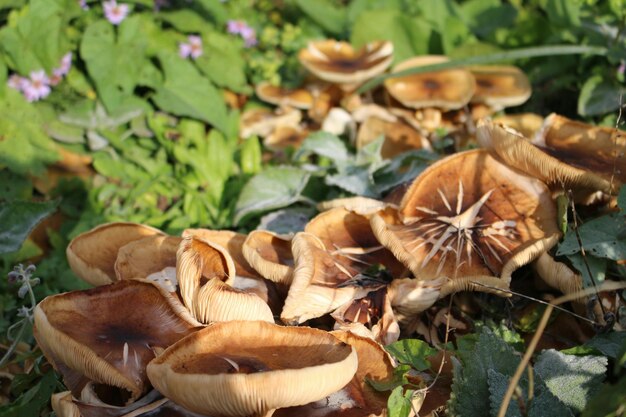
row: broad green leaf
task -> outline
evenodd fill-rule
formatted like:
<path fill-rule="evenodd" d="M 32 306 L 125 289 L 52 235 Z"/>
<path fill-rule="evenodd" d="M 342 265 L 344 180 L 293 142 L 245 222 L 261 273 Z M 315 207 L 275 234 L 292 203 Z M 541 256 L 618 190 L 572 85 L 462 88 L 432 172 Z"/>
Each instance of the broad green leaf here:
<path fill-rule="evenodd" d="M 390 391 L 400 386 L 408 384 L 409 382 L 407 375 L 413 368 L 409 365 L 400 364 L 394 368 L 392 379 L 379 381 L 374 380 L 366 379 L 367 383 L 373 387 L 377 391 Z"/>
<path fill-rule="evenodd" d="M 607 260 L 603 258 L 599 258 L 588 254 L 584 259 L 581 253 L 576 253 L 571 255 L 567 255 L 567 257 L 570 261 L 572 265 L 581 275 L 583 279 L 583 284 L 584 288 L 592 287 L 596 283 L 603 282 L 606 276 Z"/>
<path fill-rule="evenodd" d="M 388 414 L 389 417 L 408 417 L 412 412 L 412 408 L 411 401 L 415 390 L 405 390 L 400 386 L 393 390 L 387 402 Z"/>
<path fill-rule="evenodd" d="M 280 234 L 296 233 L 305 230 L 303 229 L 316 212 L 310 208 L 286 208 L 268 213 L 261 218 L 257 229 L 268 230 Z"/>
<path fill-rule="evenodd" d="M 623 413 L 624 408 L 626 405 L 626 376 L 622 376 L 614 385 L 609 385 L 607 384 L 600 386 L 598 391 L 594 397 L 588 402 L 586 407 L 581 416 L 584 417 L 616 417 Z"/>
<path fill-rule="evenodd" d="M 410 365 L 415 369 L 419 371 L 423 371 L 430 368 L 430 363 L 427 358 L 437 353 L 437 351 L 424 341 L 416 339 L 403 339 L 386 346 L 385 349 L 400 363 Z"/>
<path fill-rule="evenodd" d="M 207 28 L 211 26 L 211 24 L 196 12 L 190 9 L 184 9 L 160 12 L 157 16 L 164 20 L 178 30 L 184 33 L 201 33 L 207 30 Z"/>
<path fill-rule="evenodd" d="M 613 213 L 609 215 L 605 215 L 592 220 L 588 221 L 578 228 L 578 231 L 582 244 L 588 255 L 615 260 L 626 259 L 626 223 L 624 215 L 617 213 Z M 557 251 L 557 255 L 573 255 L 581 250 L 574 230 L 569 230 L 563 241 L 559 246 Z"/>
<path fill-rule="evenodd" d="M 387 40 L 392 42 L 394 46 L 394 61 L 399 62 L 414 56 L 428 53 L 428 48 L 431 36 L 432 29 L 429 24 L 418 18 L 407 16 L 399 10 L 389 9 L 387 10 L 379 10 L 365 11 L 359 15 L 354 24 L 350 39 L 352 44 L 359 47 L 376 40 Z"/>
<path fill-rule="evenodd" d="M 412 180 L 427 167 L 429 162 L 433 161 L 437 158 L 436 154 L 420 150 L 406 152 L 394 157 L 388 164 L 376 170 L 373 174 L 375 188 L 378 193 L 383 193 L 402 183 Z"/>
<path fill-rule="evenodd" d="M 567 196 L 563 195 L 559 195 L 556 199 L 557 209 L 557 219 L 559 228 L 563 234 L 566 234 L 568 225 L 568 214 L 569 200 Z"/>
<path fill-rule="evenodd" d="M 598 334 L 588 341 L 584 345 L 592 348 L 600 352 L 607 357 L 614 359 L 619 359 L 619 355 L 626 347 L 626 331 L 621 331 L 619 332 L 613 332 L 602 334 Z"/>
<path fill-rule="evenodd" d="M 325 178 L 326 184 L 339 187 L 351 193 L 351 194 L 374 198 L 379 197 L 379 195 L 374 186 L 368 165 L 349 165 L 339 170 L 336 174 L 328 175 Z"/>
<path fill-rule="evenodd" d="M 0 203 L 0 222 L 3 226 L 0 232 L 0 254 L 5 254 L 18 250 L 30 232 L 34 229 L 36 225 L 55 211 L 60 201 L 35 202 L 27 201 L 15 200 Z"/>
<path fill-rule="evenodd" d="M 237 224 L 248 216 L 266 211 L 285 207 L 297 202 L 305 199 L 300 195 L 307 184 L 310 177 L 310 173 L 294 167 L 282 166 L 284 167 L 271 167 L 266 169 L 252 178 L 244 187 L 237 201 L 235 212 L 234 222 Z"/>
<path fill-rule="evenodd" d="M 379 11 L 390 10 L 403 10 L 405 5 L 404 0 L 351 0 L 347 6 L 347 19 L 352 26 L 361 13 L 377 10 Z"/>
<path fill-rule="evenodd" d="M 626 213 L 626 186 L 623 185 L 620 189 L 617 200 L 617 204 L 621 211 L 625 213 Z"/>
<path fill-rule="evenodd" d="M 0 201 L 7 200 L 29 200 L 32 196 L 33 190 L 33 186 L 30 180 L 25 176 L 16 174 L 6 169 L 0 169 Z"/>
<path fill-rule="evenodd" d="M 538 357 L 534 369 L 541 377 L 551 392 L 562 402 L 578 413 L 582 411 L 593 394 L 598 391 L 605 376 L 608 360 L 603 356 L 582 356 L 566 355 L 555 350 L 551 349 L 543 351 Z"/>
<path fill-rule="evenodd" d="M 44 171 L 45 167 L 58 159 L 58 154 L 55 147 L 54 141 L 50 139 L 42 129 L 43 122 L 37 110 L 17 92 L 11 89 L 6 89 L 4 96 L 0 97 L 0 148 L 0 164 L 19 174 L 30 174 L 39 175 Z"/>
<path fill-rule="evenodd" d="M 568 28 L 574 26 L 580 26 L 580 3 L 569 0 L 542 0 L 543 6 L 547 13 L 550 21 L 553 24 Z"/>
<path fill-rule="evenodd" d="M 215 23 L 219 25 L 225 24 L 229 17 L 228 12 L 225 7 L 220 0 L 198 0 L 197 2 L 203 10 L 207 13 L 209 18 Z"/>
<path fill-rule="evenodd" d="M 240 44 L 235 38 L 226 36 L 216 32 L 212 32 L 203 38 L 203 55 L 195 60 L 197 66 L 210 80 L 220 87 L 224 87 L 237 92 L 249 92 L 245 72 L 246 64 Z"/>
<path fill-rule="evenodd" d="M 49 371 L 43 378 L 34 385 L 27 391 L 21 395 L 13 402 L 0 408 L 0 414 L 4 417 L 12 417 L 35 416 L 40 415 L 44 407 L 49 403 L 51 395 L 61 387 L 55 376 L 55 372 Z"/>
<path fill-rule="evenodd" d="M 342 7 L 332 3 L 328 0 L 318 0 L 314 1 L 306 0 L 295 0 L 295 2 L 302 11 L 325 30 L 334 35 L 339 36 L 343 35 L 346 30 L 347 16 L 345 7 Z"/>
<path fill-rule="evenodd" d="M 255 174 L 261 171 L 262 165 L 262 155 L 261 146 L 258 138 L 255 136 L 245 140 L 241 146 L 240 155 L 240 161 L 241 169 L 244 174 Z"/>
<path fill-rule="evenodd" d="M 158 56 L 165 74 L 165 81 L 162 87 L 158 89 L 152 99 L 161 109 L 180 116 L 186 116 L 198 119 L 211 124 L 223 132 L 227 129 L 227 112 L 223 98 L 209 80 L 199 74 L 192 64 L 172 53 L 163 52 Z"/>
<path fill-rule="evenodd" d="M 517 15 L 517 11 L 513 5 L 506 3 L 503 4 L 500 0 L 470 0 L 463 3 L 459 6 L 460 15 L 469 27 L 473 33 L 481 37 L 486 37 L 492 34 L 496 29 L 513 25 Z"/>
<path fill-rule="evenodd" d="M 348 162 L 349 156 L 348 151 L 344 143 L 336 136 L 330 133 L 322 131 L 319 131 L 312 134 L 304 141 L 299 149 L 294 155 L 293 159 L 297 160 L 307 155 L 314 154 L 325 157 L 331 160 L 338 166 L 343 165 Z"/>
<path fill-rule="evenodd" d="M 593 116 L 608 113 L 617 110 L 620 105 L 620 96 L 626 92 L 626 89 L 620 85 L 610 81 L 601 76 L 597 75 L 591 77 L 586 80 L 580 92 L 577 110 L 580 115 L 585 116 Z"/>
<path fill-rule="evenodd" d="M 457 4 L 451 0 L 422 0 L 417 4 L 420 10 L 423 18 L 441 32 L 447 29 L 446 24 L 450 16 L 458 16 Z"/>

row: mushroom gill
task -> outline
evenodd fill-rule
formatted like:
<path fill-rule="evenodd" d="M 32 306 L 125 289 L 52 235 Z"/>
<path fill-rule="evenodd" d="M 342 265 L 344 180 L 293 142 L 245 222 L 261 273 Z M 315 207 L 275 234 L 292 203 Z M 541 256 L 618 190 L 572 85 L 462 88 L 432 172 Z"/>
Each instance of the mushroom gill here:
<path fill-rule="evenodd" d="M 146 366 L 159 352 L 185 336 L 194 332 L 200 324 L 194 319 L 179 301 L 168 292 L 152 282 L 140 280 L 127 280 L 82 291 L 77 291 L 48 297 L 38 304 L 34 313 L 34 333 L 38 344 L 50 362 L 64 377 L 65 383 L 77 398 L 88 382 L 93 380 L 96 384 L 118 388 L 122 404 L 135 401 L 146 391 L 149 385 L 145 371 Z"/>
<path fill-rule="evenodd" d="M 249 233 L 242 247 L 242 253 L 247 261 L 260 275 L 269 280 L 281 284 L 289 285 L 292 280 L 294 260 L 291 250 L 291 238 L 286 236 L 282 236 L 272 232 L 263 230 L 256 230 Z"/>
<path fill-rule="evenodd" d="M 556 207 L 545 184 L 538 180 L 522 174 L 504 165 L 484 150 L 473 150 L 452 155 L 430 166 L 416 178 L 402 199 L 399 210 L 388 209 L 373 216 L 372 225 L 375 235 L 387 247 L 421 280 L 431 280 L 443 276 L 460 281 L 461 288 L 473 285 L 473 279 L 463 283 L 463 278 L 485 276 L 500 277 L 508 284 L 512 272 L 520 266 L 530 262 L 555 244 L 560 236 L 556 223 Z"/>
<path fill-rule="evenodd" d="M 247 416 L 270 416 L 274 409 L 301 405 L 320 400 L 348 384 L 357 370 L 357 354 L 352 347 L 324 331 L 306 327 L 285 327 L 263 322 L 247 321 L 233 321 L 222 323 L 216 323 L 177 343 L 149 364 L 147 370 L 151 382 L 156 389 L 175 402 L 192 411 L 214 417 Z"/>

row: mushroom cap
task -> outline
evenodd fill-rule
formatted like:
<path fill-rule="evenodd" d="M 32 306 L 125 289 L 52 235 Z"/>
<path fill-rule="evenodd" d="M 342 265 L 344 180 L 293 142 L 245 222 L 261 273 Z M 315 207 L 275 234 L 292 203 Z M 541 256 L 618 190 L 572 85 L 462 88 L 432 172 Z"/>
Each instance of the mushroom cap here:
<path fill-rule="evenodd" d="M 461 108 L 469 102 L 475 91 L 475 81 L 470 71 L 462 68 L 455 68 L 446 70 L 416 74 L 392 78 L 385 80 L 385 88 L 393 97 L 407 107 L 416 108 L 436 107 L 445 110 L 451 110 Z M 449 61 L 445 56 L 430 55 L 411 58 L 394 66 L 393 72 L 399 72 L 410 68 L 440 63 Z"/>
<path fill-rule="evenodd" d="M 477 140 L 482 147 L 494 152 L 506 163 L 544 182 L 554 188 L 570 188 L 579 190 L 611 192 L 612 188 L 610 181 L 588 170 L 577 168 L 559 160 L 532 144 L 517 132 L 504 126 L 496 124 L 484 118 L 477 123 Z M 585 154 L 585 159 L 589 159 L 590 154 Z"/>
<path fill-rule="evenodd" d="M 308 46 L 300 51 L 298 57 L 304 67 L 320 79 L 334 83 L 350 85 L 358 85 L 384 72 L 389 66 L 393 59 L 393 46 L 391 42 L 385 41 L 379 41 L 368 43 L 357 51 L 349 43 L 332 40 L 310 41 Z"/>
<path fill-rule="evenodd" d="M 482 66 L 472 66 L 468 68 L 474 77 L 476 82 L 476 90 L 470 101 L 474 103 L 483 103 L 495 110 L 500 110 L 506 107 L 521 105 L 530 98 L 532 92 L 529 80 L 522 70 L 517 67 L 508 65 L 486 65 Z"/>
<path fill-rule="evenodd" d="M 314 99 L 312 94 L 307 90 L 303 88 L 289 89 L 273 85 L 268 82 L 262 82 L 256 85 L 255 90 L 256 95 L 263 101 L 279 106 L 287 106 L 305 110 L 312 107 Z"/>
<path fill-rule="evenodd" d="M 564 263 L 556 261 L 550 254 L 544 253 L 533 262 L 533 267 L 539 277 L 552 288 L 556 288 L 564 294 L 569 294 L 574 293 L 583 289 L 583 285 L 582 276 L 576 273 Z M 584 298 L 577 300 L 582 302 Z"/>
<path fill-rule="evenodd" d="M 353 347 L 357 353 L 358 359 L 358 367 L 356 373 L 348 385 L 318 401 L 298 407 L 279 409 L 274 413 L 273 417 L 294 417 L 298 416 L 315 417 L 372 417 L 386 415 L 387 400 L 390 392 L 377 391 L 366 381 L 387 382 L 393 378 L 394 368 L 392 359 L 382 346 L 369 338 L 357 335 L 348 331 L 338 330 L 330 332 L 332 335 Z"/>
<path fill-rule="evenodd" d="M 347 210 L 363 216 L 368 216 L 389 206 L 393 206 L 395 205 L 374 199 L 360 196 L 355 196 L 353 197 L 339 198 L 318 203 L 316 207 L 320 211 L 327 211 L 336 208 L 344 208 Z"/>
<path fill-rule="evenodd" d="M 591 171 L 605 179 L 610 179 L 613 175 L 620 183 L 626 183 L 626 142 L 626 134 L 622 131 L 610 127 L 596 126 L 577 121 L 552 113 L 545 120 L 540 132 L 533 138 L 532 143 L 548 154 L 572 166 Z"/>
<path fill-rule="evenodd" d="M 371 217 L 372 227 L 380 242 L 390 249 L 419 279 L 434 279 L 445 275 L 453 279 L 471 276 L 496 276 L 508 280 L 513 270 L 531 261 L 554 245 L 560 236 L 556 219 L 556 208 L 548 189 L 541 181 L 522 174 L 506 166 L 484 150 L 472 150 L 451 155 L 430 166 L 415 179 L 403 197 L 399 210 L 386 209 Z"/>
<path fill-rule="evenodd" d="M 284 327 L 263 322 L 245 321 L 236 321 L 224 323 L 216 323 L 177 343 L 149 364 L 147 370 L 150 380 L 155 388 L 175 402 L 192 411 L 216 417 L 262 415 L 273 409 L 306 404 L 323 398 L 347 385 L 356 373 L 358 362 L 356 352 L 352 347 L 324 331 L 305 327 Z"/>
<path fill-rule="evenodd" d="M 493 119 L 494 123 L 501 124 L 521 133 L 525 138 L 533 138 L 541 129 L 544 122 L 544 118 L 538 114 L 532 113 L 521 113 L 517 114 L 507 114 L 498 116 Z"/>
<path fill-rule="evenodd" d="M 174 236 L 153 235 L 128 243 L 119 249 L 118 254 L 114 267 L 116 275 L 118 280 L 126 280 L 136 278 L 144 278 L 155 282 L 172 292 L 176 292 L 177 282 L 175 273 L 176 263 L 176 253 L 179 245 L 182 239 Z"/>
<path fill-rule="evenodd" d="M 129 394 L 129 403 L 137 399 L 146 390 L 148 383 L 145 371 L 146 364 L 155 357 L 159 349 L 163 349 L 196 330 L 199 325 L 177 299 L 154 283 L 141 280 L 127 280 L 91 289 L 50 296 L 38 304 L 34 312 L 34 332 L 37 342 L 48 359 L 63 375 L 67 385 L 77 398 L 88 380 L 126 390 Z M 77 373 L 85 378 L 73 378 Z"/>
<path fill-rule="evenodd" d="M 271 281 L 282 284 L 290 284 L 292 280 L 294 260 L 291 250 L 291 238 L 279 235 L 270 231 L 260 230 L 256 230 L 249 233 L 242 247 L 243 255 L 251 266 L 262 276 Z"/>
<path fill-rule="evenodd" d="M 114 267 L 118 254 L 119 249 L 130 242 L 154 235 L 165 235 L 161 230 L 140 224 L 127 222 L 115 222 L 101 225 L 94 228 L 75 237 L 69 244 L 66 250 L 68 262 L 73 272 L 83 280 L 93 285 L 102 285 L 115 282 L 117 278 Z"/>
<path fill-rule="evenodd" d="M 359 127 L 356 139 L 356 147 L 359 149 L 376 140 L 382 135 L 384 139 L 380 155 L 384 158 L 392 158 L 403 152 L 418 149 L 432 149 L 431 145 L 427 138 L 421 135 L 419 131 L 401 119 L 394 122 L 390 122 L 376 117 L 370 117 L 363 122 Z"/>
<path fill-rule="evenodd" d="M 255 108 L 244 111 L 240 119 L 240 137 L 245 139 L 255 135 L 263 138 L 269 135 L 275 130 L 277 126 L 298 126 L 302 117 L 301 111 L 297 109 L 289 107 L 284 107 L 273 111 L 263 108 Z"/>
<path fill-rule="evenodd" d="M 277 125 L 273 132 L 264 138 L 263 145 L 267 148 L 274 151 L 278 151 L 286 149 L 290 147 L 299 148 L 304 141 L 309 135 L 310 132 L 306 129 L 301 128 L 299 125 Z"/>
<path fill-rule="evenodd" d="M 187 231 L 187 236 L 183 238 L 177 253 L 177 274 L 181 296 L 184 303 L 197 320 L 204 323 L 216 321 L 245 320 L 265 320 L 273 323 L 273 315 L 269 306 L 265 301 L 251 290 L 233 287 L 238 281 L 234 262 L 228 252 L 221 245 L 202 238 L 192 232 Z"/>

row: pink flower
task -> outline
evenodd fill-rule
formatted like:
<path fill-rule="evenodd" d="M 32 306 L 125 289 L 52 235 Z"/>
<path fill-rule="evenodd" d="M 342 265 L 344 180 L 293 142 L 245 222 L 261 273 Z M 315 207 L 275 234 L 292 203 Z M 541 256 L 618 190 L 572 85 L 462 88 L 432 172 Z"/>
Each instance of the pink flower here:
<path fill-rule="evenodd" d="M 12 74 L 9 78 L 7 82 L 7 86 L 11 88 L 21 92 L 23 89 L 24 83 L 28 80 L 16 74 Z"/>
<path fill-rule="evenodd" d="M 244 21 L 232 20 L 227 21 L 227 29 L 228 33 L 240 35 L 244 40 L 246 47 L 250 47 L 257 44 L 257 40 L 255 30 L 251 27 L 247 25 Z"/>
<path fill-rule="evenodd" d="M 617 72 L 620 74 L 624 74 L 626 71 L 626 61 L 623 61 L 623 59 L 620 63 L 619 68 L 618 66 Z"/>
<path fill-rule="evenodd" d="M 50 81 L 46 75 L 44 70 L 38 70 L 30 73 L 30 79 L 25 79 L 22 85 L 22 90 L 25 97 L 29 102 L 37 101 L 46 97 L 50 94 L 51 90 L 49 85 Z"/>
<path fill-rule="evenodd" d="M 119 25 L 127 16 L 129 12 L 129 6 L 126 4 L 118 4 L 116 0 L 103 1 L 104 14 L 108 21 L 114 25 Z"/>
<path fill-rule="evenodd" d="M 202 55 L 203 53 L 202 39 L 198 36 L 190 35 L 188 38 L 189 43 L 179 43 L 179 55 L 183 58 L 187 58 L 191 56 L 191 58 L 196 59 Z"/>
<path fill-rule="evenodd" d="M 54 69 L 51 77 L 50 78 L 50 85 L 57 85 L 68 72 L 71 68 L 72 62 L 72 52 L 68 52 L 68 53 L 64 55 L 62 59 L 59 67 Z"/>
<path fill-rule="evenodd" d="M 228 33 L 233 34 L 240 34 L 243 29 L 247 27 L 246 23 L 242 21 L 233 20 L 229 20 L 227 23 L 227 29 Z"/>
<path fill-rule="evenodd" d="M 87 5 L 86 0 L 78 0 L 79 6 L 84 10 L 89 10 L 89 6 Z"/>

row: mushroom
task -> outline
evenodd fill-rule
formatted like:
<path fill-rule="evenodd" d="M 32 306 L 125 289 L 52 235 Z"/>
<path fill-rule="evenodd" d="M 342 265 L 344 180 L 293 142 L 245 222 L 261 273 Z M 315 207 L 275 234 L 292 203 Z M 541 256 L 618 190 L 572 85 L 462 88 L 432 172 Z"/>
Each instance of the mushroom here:
<path fill-rule="evenodd" d="M 387 402 L 390 392 L 376 391 L 368 381 L 372 381 L 380 383 L 390 382 L 393 378 L 394 370 L 393 360 L 381 345 L 367 337 L 360 336 L 348 331 L 337 330 L 330 333 L 340 340 L 352 346 L 358 357 L 358 367 L 353 378 L 346 386 L 322 399 L 302 406 L 286 408 L 277 410 L 273 417 L 291 417 L 295 416 L 318 417 L 375 417 L 387 415 Z"/>
<path fill-rule="evenodd" d="M 342 208 L 360 215 L 368 216 L 380 210 L 382 210 L 389 206 L 397 207 L 395 205 L 367 197 L 356 196 L 352 197 L 340 198 L 321 202 L 317 204 L 317 209 L 320 211 L 327 211 L 336 208 Z"/>
<path fill-rule="evenodd" d="M 506 163 L 541 180 L 550 186 L 557 189 L 567 189 L 571 188 L 587 194 L 591 192 L 600 191 L 611 194 L 616 188 L 616 184 L 611 184 L 610 178 L 606 178 L 590 171 L 598 166 L 600 151 L 595 147 L 585 150 L 579 149 L 580 155 L 584 155 L 584 160 L 591 161 L 591 166 L 584 169 L 573 166 L 561 161 L 547 153 L 543 149 L 532 144 L 517 132 L 504 126 L 496 124 L 486 119 L 478 121 L 477 136 L 479 143 L 482 147 L 494 152 Z"/>
<path fill-rule="evenodd" d="M 192 411 L 216 417 L 239 416 L 271 416 L 274 410 L 278 408 L 302 405 L 319 400 L 340 389 L 349 383 L 357 370 L 357 354 L 352 347 L 324 331 L 305 327 L 285 327 L 263 322 L 247 321 L 234 321 L 225 323 L 216 323 L 173 345 L 148 365 L 147 372 L 154 387 L 175 402 Z"/>
<path fill-rule="evenodd" d="M 416 178 L 404 195 L 399 210 L 387 209 L 372 216 L 372 228 L 379 241 L 393 252 L 413 273 L 418 280 L 431 280 L 444 276 L 453 280 L 446 285 L 457 290 L 473 288 L 478 290 L 476 283 L 485 282 L 485 277 L 498 277 L 489 281 L 489 286 L 499 282 L 506 287 L 514 270 L 536 258 L 556 244 L 560 235 L 556 220 L 556 207 L 545 184 L 538 180 L 522 174 L 504 165 L 483 149 L 458 153 L 445 158 L 430 166 Z"/>
<path fill-rule="evenodd" d="M 391 42 L 385 41 L 370 42 L 357 51 L 349 43 L 332 40 L 310 41 L 308 46 L 300 51 L 298 57 L 304 67 L 320 79 L 334 83 L 339 84 L 344 91 L 351 91 L 366 81 L 384 72 L 389 66 L 393 59 L 393 46 Z"/>
<path fill-rule="evenodd" d="M 273 85 L 268 82 L 261 82 L 255 86 L 256 95 L 263 101 L 282 107 L 292 107 L 304 110 L 310 109 L 312 107 L 314 100 L 313 95 L 307 90 L 303 88 L 293 89 L 282 88 L 282 87 Z"/>
<path fill-rule="evenodd" d="M 501 124 L 521 133 L 525 138 L 532 138 L 540 131 L 544 121 L 543 117 L 534 113 L 521 113 L 519 114 L 510 114 L 498 116 L 493 119 L 494 123 Z"/>
<path fill-rule="evenodd" d="M 277 125 L 273 132 L 264 138 L 263 145 L 267 148 L 273 151 L 280 151 L 291 147 L 294 148 L 298 148 L 309 135 L 309 131 L 299 126 L 287 125 Z"/>
<path fill-rule="evenodd" d="M 341 135 L 346 134 L 351 142 L 353 141 L 356 134 L 356 123 L 350 114 L 344 109 L 337 107 L 331 109 L 322 122 L 321 130 L 338 136 Z"/>
<path fill-rule="evenodd" d="M 157 283 L 170 292 L 176 292 L 177 287 L 176 270 L 176 253 L 182 238 L 171 236 L 153 235 L 129 243 L 121 247 L 118 252 L 114 267 L 116 275 L 118 280 L 124 280 L 136 278 L 144 278 Z"/>
<path fill-rule="evenodd" d="M 120 398 L 117 402 L 121 405 L 130 403 L 138 399 L 149 388 L 144 368 L 159 352 L 183 337 L 194 332 L 200 325 L 176 298 L 156 284 L 141 280 L 127 280 L 82 291 L 77 291 L 48 297 L 38 304 L 34 312 L 34 334 L 38 344 L 51 364 L 64 376 L 65 383 L 77 398 L 88 382 L 93 381 L 100 386 L 115 387 Z"/>
<path fill-rule="evenodd" d="M 123 222 L 115 222 L 101 225 L 94 228 L 75 237 L 69 244 L 66 251 L 68 262 L 73 272 L 83 280 L 93 285 L 103 285 L 117 281 L 114 265 L 120 248 L 129 243 L 148 236 L 165 235 L 162 231 L 142 224 Z"/>
<path fill-rule="evenodd" d="M 385 81 L 385 88 L 394 98 L 401 102 L 404 106 L 417 109 L 430 108 L 437 108 L 444 111 L 458 109 L 466 105 L 470 100 L 476 88 L 474 78 L 468 70 L 459 68 L 437 71 L 390 78 Z M 448 58 L 436 55 L 428 55 L 415 57 L 402 62 L 394 67 L 392 72 L 399 72 L 411 68 L 446 62 Z"/>
<path fill-rule="evenodd" d="M 182 239 L 177 254 L 177 275 L 182 300 L 194 317 L 202 323 L 217 321 L 242 320 L 262 320 L 274 323 L 273 315 L 269 306 L 263 299 L 256 294 L 245 289 L 237 289 L 230 285 L 235 281 L 236 274 L 235 265 L 232 258 L 222 246 L 192 234 Z"/>
<path fill-rule="evenodd" d="M 264 138 L 271 134 L 278 126 L 290 126 L 297 127 L 301 121 L 302 115 L 300 111 L 294 108 L 288 107 L 283 107 L 273 111 L 263 108 L 256 108 L 244 111 L 240 120 L 240 137 L 245 139 L 255 135 Z"/>
<path fill-rule="evenodd" d="M 293 272 L 294 259 L 291 250 L 291 237 L 282 236 L 272 232 L 263 230 L 256 230 L 249 233 L 241 248 L 244 256 L 248 262 L 260 275 L 269 280 L 277 283 L 287 285 L 291 284 Z"/>
<path fill-rule="evenodd" d="M 386 279 L 404 274 L 405 269 L 389 251 L 383 248 L 373 235 L 369 222 L 368 217 L 351 212 L 343 208 L 337 208 L 319 214 L 307 224 L 304 232 L 299 233 L 293 238 L 292 247 L 295 263 L 294 277 L 280 318 L 286 323 L 301 323 L 309 319 L 321 316 L 332 311 L 355 298 L 361 298 L 371 291 L 387 284 Z M 381 271 L 377 268 L 381 265 L 386 268 Z"/>
<path fill-rule="evenodd" d="M 401 119 L 391 122 L 375 117 L 370 117 L 360 125 L 356 139 L 356 146 L 358 150 L 382 136 L 384 136 L 384 141 L 381 150 L 381 156 L 384 158 L 391 158 L 403 152 L 416 149 L 424 149 L 431 150 L 432 148 L 427 138 L 419 133 L 419 131 Z"/>
<path fill-rule="evenodd" d="M 518 67 L 507 65 L 495 66 L 497 65 L 484 65 L 482 66 L 472 66 L 468 68 L 474 77 L 476 82 L 476 89 L 471 99 L 471 103 L 478 103 L 487 105 L 493 112 L 499 111 L 507 107 L 517 106 L 522 104 L 530 98 L 532 92 L 529 80 L 526 76 Z"/>

